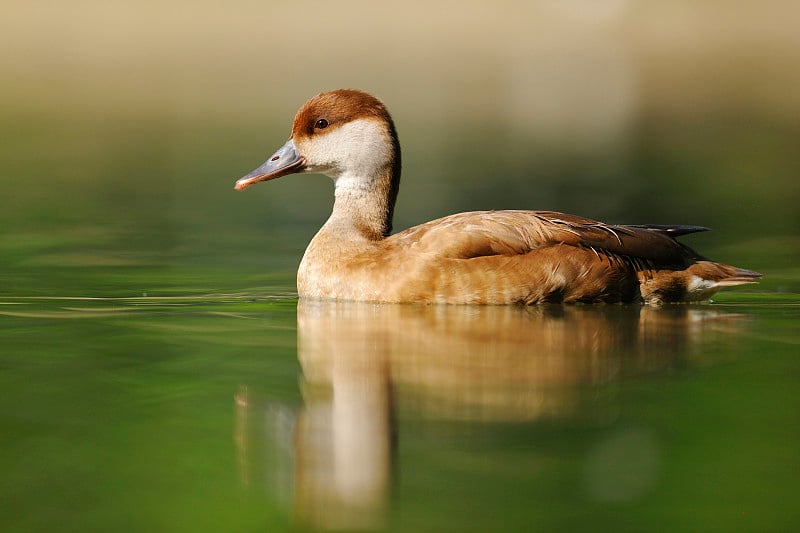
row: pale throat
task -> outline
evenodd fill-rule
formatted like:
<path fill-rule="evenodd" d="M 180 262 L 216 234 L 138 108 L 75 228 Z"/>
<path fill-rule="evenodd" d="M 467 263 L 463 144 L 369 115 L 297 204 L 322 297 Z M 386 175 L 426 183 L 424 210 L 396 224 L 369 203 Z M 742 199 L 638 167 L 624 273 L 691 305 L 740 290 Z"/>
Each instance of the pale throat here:
<path fill-rule="evenodd" d="M 346 155 L 338 160 L 333 169 L 326 173 L 334 179 L 335 189 L 335 200 L 332 213 L 326 225 L 335 226 L 340 230 L 348 227 L 355 230 L 365 238 L 375 240 L 383 237 L 391 223 L 387 218 L 391 213 L 390 198 L 393 178 L 392 153 L 392 142 L 384 123 L 371 119 L 359 119 L 348 123 L 327 135 L 324 144 Z"/>
<path fill-rule="evenodd" d="M 370 240 L 381 239 L 392 221 L 387 219 L 391 210 L 389 204 L 390 189 L 392 177 L 390 166 L 386 166 L 378 176 L 372 176 L 367 179 L 361 176 L 355 176 L 345 173 L 335 179 L 335 199 L 332 213 L 326 225 L 344 226 L 357 231 L 364 237 Z"/>

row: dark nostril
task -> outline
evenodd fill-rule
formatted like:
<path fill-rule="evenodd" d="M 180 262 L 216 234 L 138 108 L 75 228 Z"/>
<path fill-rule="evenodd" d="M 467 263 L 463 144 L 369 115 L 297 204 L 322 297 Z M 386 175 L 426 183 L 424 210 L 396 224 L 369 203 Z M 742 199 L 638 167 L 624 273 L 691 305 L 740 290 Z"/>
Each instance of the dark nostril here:
<path fill-rule="evenodd" d="M 277 156 L 275 156 L 269 160 L 272 162 L 276 161 L 281 157 L 276 155 Z"/>

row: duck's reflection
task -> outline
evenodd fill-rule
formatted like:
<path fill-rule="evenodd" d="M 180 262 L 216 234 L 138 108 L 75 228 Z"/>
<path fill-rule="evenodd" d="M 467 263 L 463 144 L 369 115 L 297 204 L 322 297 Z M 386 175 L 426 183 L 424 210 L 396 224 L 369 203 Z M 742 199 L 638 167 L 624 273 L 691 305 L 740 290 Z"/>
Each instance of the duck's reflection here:
<path fill-rule="evenodd" d="M 309 526 L 339 529 L 380 527 L 391 481 L 396 403 L 420 416 L 490 421 L 507 420 L 519 421 L 568 416 L 596 402 L 591 386 L 683 365 L 700 356 L 694 348 L 698 339 L 722 332 L 729 316 L 699 305 L 652 308 L 633 306 L 545 306 L 529 307 L 491 306 L 424 306 L 302 301 L 298 305 L 298 356 L 303 370 L 302 387 L 305 406 L 297 417 L 272 431 L 272 449 L 281 439 L 292 450 L 284 455 L 294 467 L 292 498 L 297 517 Z M 250 448 L 260 448 L 251 421 L 267 408 L 241 394 L 237 398 L 237 444 L 243 480 L 250 480 L 253 463 Z M 272 406 L 267 420 L 273 425 L 286 416 Z"/>

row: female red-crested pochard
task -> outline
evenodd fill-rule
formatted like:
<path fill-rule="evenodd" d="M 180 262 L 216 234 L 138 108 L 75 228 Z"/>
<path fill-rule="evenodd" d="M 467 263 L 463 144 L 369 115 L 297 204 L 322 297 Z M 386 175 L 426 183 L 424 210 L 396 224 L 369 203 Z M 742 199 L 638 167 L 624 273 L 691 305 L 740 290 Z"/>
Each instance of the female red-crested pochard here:
<path fill-rule="evenodd" d="M 761 274 L 708 260 L 677 241 L 675 237 L 707 229 L 693 226 L 608 225 L 589 219 L 555 212 L 518 210 L 466 212 L 445 217 L 390 235 L 401 170 L 400 146 L 393 121 L 384 105 L 377 98 L 358 90 L 337 90 L 316 95 L 301 107 L 294 120 L 290 139 L 265 163 L 236 182 L 235 190 L 243 190 L 255 183 L 294 173 L 322 173 L 334 179 L 335 199 L 332 214 L 307 247 L 298 270 L 297 286 L 300 297 L 359 301 L 464 304 L 531 304 L 541 302 L 681 302 L 705 300 L 722 287 L 753 283 Z"/>

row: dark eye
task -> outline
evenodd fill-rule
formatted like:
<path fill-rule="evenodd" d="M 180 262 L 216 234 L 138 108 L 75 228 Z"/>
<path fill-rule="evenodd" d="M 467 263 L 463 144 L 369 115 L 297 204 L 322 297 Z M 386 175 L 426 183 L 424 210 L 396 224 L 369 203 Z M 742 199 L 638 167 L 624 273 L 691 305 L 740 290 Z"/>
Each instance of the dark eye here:
<path fill-rule="evenodd" d="M 317 129 L 322 129 L 326 128 L 329 124 L 327 120 L 323 118 L 316 121 L 314 127 Z"/>

